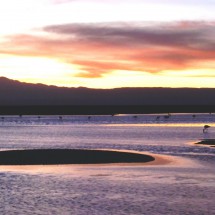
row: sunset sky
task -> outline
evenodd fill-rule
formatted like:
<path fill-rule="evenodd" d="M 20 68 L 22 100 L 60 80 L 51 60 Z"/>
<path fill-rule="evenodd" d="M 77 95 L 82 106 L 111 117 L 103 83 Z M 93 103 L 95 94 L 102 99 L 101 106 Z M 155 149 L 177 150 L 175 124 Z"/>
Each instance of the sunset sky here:
<path fill-rule="evenodd" d="M 75 87 L 105 88 L 130 87 L 215 87 L 215 0 L 110 0 L 0 0 L 0 76 L 31 83 L 41 83 L 52 85 Z"/>

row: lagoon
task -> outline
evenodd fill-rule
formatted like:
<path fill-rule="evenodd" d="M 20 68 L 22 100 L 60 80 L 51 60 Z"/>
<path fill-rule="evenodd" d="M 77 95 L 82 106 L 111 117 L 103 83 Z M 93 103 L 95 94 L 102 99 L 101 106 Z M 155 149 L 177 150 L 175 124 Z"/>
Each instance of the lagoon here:
<path fill-rule="evenodd" d="M 141 153 L 146 153 L 160 157 L 169 162 L 159 162 L 155 165 L 149 164 L 99 164 L 38 165 L 0 166 L 1 214 L 103 214 L 141 214 L 215 214 L 214 202 L 215 196 L 215 147 L 203 146 L 193 144 L 203 139 L 215 139 L 215 114 L 172 114 L 168 117 L 162 113 L 158 115 L 127 115 L 105 116 L 21 116 L 4 116 L 0 122 L 0 150 L 59 149 L 100 149 L 133 151 Z M 212 125 L 207 134 L 202 132 L 204 123 Z"/>

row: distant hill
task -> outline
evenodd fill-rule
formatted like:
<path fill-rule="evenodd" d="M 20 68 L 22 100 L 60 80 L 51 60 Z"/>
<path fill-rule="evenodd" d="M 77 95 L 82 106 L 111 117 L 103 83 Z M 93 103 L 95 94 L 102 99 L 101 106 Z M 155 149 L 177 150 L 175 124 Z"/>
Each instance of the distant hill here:
<path fill-rule="evenodd" d="M 202 88 L 198 89 L 194 88 L 126 88 L 104 89 L 92 89 L 80 87 L 81 88 L 69 88 L 65 87 L 49 86 L 41 84 L 32 84 L 11 80 L 4 77 L 0 77 L 0 106 L 39 105 L 215 105 L 215 88 L 210 89 L 208 88 Z"/>

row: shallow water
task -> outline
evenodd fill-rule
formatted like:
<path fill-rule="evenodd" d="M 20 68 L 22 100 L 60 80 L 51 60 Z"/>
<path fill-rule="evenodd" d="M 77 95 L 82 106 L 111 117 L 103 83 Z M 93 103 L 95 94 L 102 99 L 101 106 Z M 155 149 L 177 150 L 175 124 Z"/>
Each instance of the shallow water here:
<path fill-rule="evenodd" d="M 0 167 L 0 201 L 1 205 L 0 214 L 81 214 L 99 214 L 103 215 L 110 214 L 195 214 L 215 214 L 215 207 L 214 203 L 215 195 L 215 148 L 195 145 L 193 143 L 201 139 L 208 138 L 215 139 L 215 114 L 196 114 L 194 118 L 192 114 L 172 114 L 168 119 L 161 114 L 159 120 L 156 120 L 157 115 L 139 115 L 134 117 L 133 115 L 99 116 L 63 116 L 62 120 L 57 116 L 21 116 L 5 116 L 0 123 L 0 150 L 13 149 L 48 148 L 89 148 L 131 150 L 160 154 L 171 157 L 172 162 L 164 165 L 135 165 L 76 165 L 48 166 Z M 213 126 L 204 135 L 202 130 L 204 123 Z"/>

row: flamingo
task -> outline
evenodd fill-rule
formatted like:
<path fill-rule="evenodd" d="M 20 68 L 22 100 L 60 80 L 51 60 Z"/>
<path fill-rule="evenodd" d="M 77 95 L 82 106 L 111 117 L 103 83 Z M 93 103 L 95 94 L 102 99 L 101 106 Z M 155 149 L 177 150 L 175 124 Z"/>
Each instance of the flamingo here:
<path fill-rule="evenodd" d="M 208 128 L 212 127 L 208 125 L 204 125 L 203 129 L 203 133 L 206 133 Z"/>

